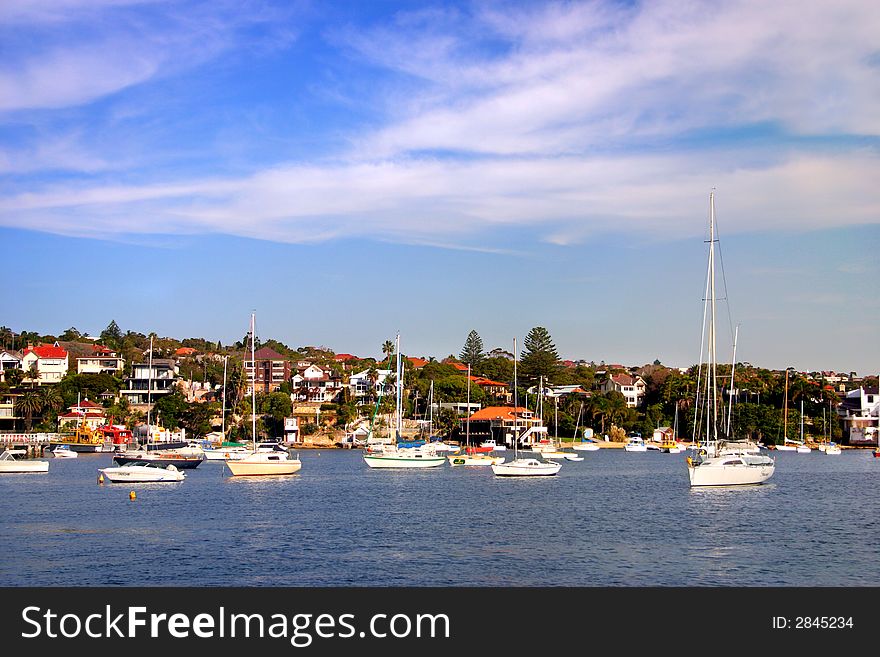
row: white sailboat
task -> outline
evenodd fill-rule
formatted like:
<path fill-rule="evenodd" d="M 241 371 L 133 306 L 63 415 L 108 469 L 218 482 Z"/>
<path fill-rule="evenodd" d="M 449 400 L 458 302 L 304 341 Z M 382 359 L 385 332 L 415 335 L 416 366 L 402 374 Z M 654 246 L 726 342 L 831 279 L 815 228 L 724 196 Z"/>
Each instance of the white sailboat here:
<path fill-rule="evenodd" d="M 757 484 L 764 482 L 774 473 L 775 463 L 771 458 L 730 447 L 719 431 L 719 421 L 716 340 L 715 231 L 714 191 L 710 195 L 710 229 L 708 267 L 703 322 L 703 335 L 701 339 L 701 362 L 698 375 L 697 400 L 695 414 L 694 443 L 697 443 L 698 424 L 704 430 L 698 454 L 687 458 L 687 470 L 691 487 Z M 707 337 L 706 344 L 708 355 L 703 379 L 703 339 Z M 705 416 L 702 422 L 697 422 L 701 409 Z M 707 313 L 708 317 L 708 336 L 706 336 Z"/>
<path fill-rule="evenodd" d="M 514 428 L 513 433 L 514 461 L 491 465 L 493 472 L 496 476 L 549 476 L 556 475 L 561 468 L 561 463 L 550 461 L 545 461 L 534 458 L 519 458 L 518 454 L 520 439 L 517 422 L 517 369 L 516 340 L 514 339 L 513 347 L 514 355 Z"/>
<path fill-rule="evenodd" d="M 229 458 L 224 461 L 233 476 L 255 476 L 288 475 L 298 472 L 303 465 L 297 455 L 291 458 L 288 452 L 275 450 L 267 451 L 258 449 L 256 426 L 256 416 L 257 412 L 255 392 L 256 387 L 255 334 L 255 316 L 252 312 L 251 319 L 251 359 L 253 376 L 251 382 L 252 404 L 251 408 L 253 449 L 252 453 L 242 458 Z"/>
<path fill-rule="evenodd" d="M 475 452 L 471 451 L 470 440 L 470 403 L 471 371 L 469 362 L 467 373 L 468 380 L 467 387 L 467 400 L 468 416 L 465 422 L 466 426 L 466 436 L 464 452 L 453 454 L 448 456 L 449 461 L 451 466 L 489 466 L 499 464 L 505 462 L 505 457 L 490 454 L 483 452 Z"/>
<path fill-rule="evenodd" d="M 366 464 L 372 469 L 428 468 L 442 466 L 446 461 L 446 457 L 436 451 L 430 442 L 418 445 L 401 446 L 402 428 L 402 396 L 403 388 L 400 345 L 400 336 L 398 332 L 395 343 L 396 353 L 396 401 L 393 443 L 385 445 L 381 451 L 364 453 L 363 458 Z"/>

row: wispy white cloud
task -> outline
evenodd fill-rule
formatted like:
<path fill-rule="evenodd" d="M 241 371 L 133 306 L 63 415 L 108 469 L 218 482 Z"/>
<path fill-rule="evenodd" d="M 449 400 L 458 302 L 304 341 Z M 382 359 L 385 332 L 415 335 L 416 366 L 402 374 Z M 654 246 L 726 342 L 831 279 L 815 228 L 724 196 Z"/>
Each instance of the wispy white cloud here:
<path fill-rule="evenodd" d="M 75 235 L 220 232 L 292 243 L 365 236 L 411 244 L 518 251 L 505 237 L 507 228 L 529 229 L 533 238 L 559 245 L 578 243 L 604 232 L 633 232 L 658 239 L 702 232 L 708 189 L 718 187 L 719 215 L 726 233 L 769 229 L 798 230 L 880 222 L 878 148 L 880 113 L 876 34 L 880 34 L 880 9 L 868 3 L 655 2 L 632 5 L 600 2 L 429 8 L 399 13 L 392 21 L 369 27 L 355 25 L 329 30 L 331 44 L 344 49 L 356 70 L 382 71 L 371 96 L 355 100 L 374 103 L 385 115 L 374 129 L 351 128 L 351 149 L 334 159 L 271 164 L 243 176 L 169 176 L 160 171 L 139 171 L 143 184 L 122 184 L 110 176 L 100 151 L 76 153 L 78 140 L 7 151 L 0 170 L 13 170 L 23 153 L 34 153 L 31 170 L 49 162 L 102 174 L 90 182 L 39 184 L 9 188 L 0 204 L 0 224 Z M 87 102 L 242 46 L 235 29 L 246 20 L 240 11 L 208 12 L 199 4 L 165 32 L 116 24 L 95 42 L 80 40 L 21 54 L 18 68 L 0 64 L 0 96 L 8 108 L 65 106 Z M 772 126 L 783 142 L 751 132 L 756 125 Z M 71 0 L 54 4 L 58 12 L 79 6 Z M 222 153 L 222 144 L 205 146 L 207 152 Z M 851 137 L 851 144 L 832 142 L 840 136 Z M 344 79 L 335 92 L 344 97 Z"/>

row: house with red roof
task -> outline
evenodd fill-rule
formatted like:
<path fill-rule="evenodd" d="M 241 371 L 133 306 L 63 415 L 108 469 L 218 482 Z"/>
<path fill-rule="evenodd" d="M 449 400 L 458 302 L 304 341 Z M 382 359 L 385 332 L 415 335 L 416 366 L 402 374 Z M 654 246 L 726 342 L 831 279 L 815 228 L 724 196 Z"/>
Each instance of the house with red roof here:
<path fill-rule="evenodd" d="M 479 386 L 489 397 L 506 403 L 510 401 L 512 397 L 509 384 L 492 380 L 482 377 L 472 375 L 470 378 L 473 384 Z"/>
<path fill-rule="evenodd" d="M 526 407 L 500 406 L 488 406 L 461 420 L 459 440 L 465 433 L 465 426 L 469 424 L 468 432 L 472 444 L 478 444 L 484 440 L 493 439 L 499 445 L 513 445 L 514 437 L 518 435 L 521 446 L 533 445 L 547 438 L 547 428 L 536 414 Z"/>
<path fill-rule="evenodd" d="M 52 345 L 43 344 L 36 346 L 29 345 L 22 353 L 22 369 L 26 372 L 32 371 L 37 373 L 38 377 L 33 381 L 39 385 L 58 383 L 67 374 L 69 367 L 69 353 L 56 342 Z"/>
<path fill-rule="evenodd" d="M 107 419 L 103 406 L 87 399 L 67 408 L 68 412 L 57 416 L 58 427 L 58 431 L 73 430 L 80 425 L 84 425 L 94 430 L 99 426 L 106 424 Z"/>
<path fill-rule="evenodd" d="M 252 360 L 247 353 L 244 362 L 247 384 L 247 395 L 251 392 L 250 386 L 255 382 L 257 391 L 266 392 L 274 392 L 279 390 L 282 384 L 291 380 L 291 360 L 268 347 L 263 347 L 255 352 Z"/>
<path fill-rule="evenodd" d="M 618 391 L 623 394 L 626 399 L 628 408 L 636 408 L 640 406 L 645 397 L 646 385 L 645 381 L 639 376 L 632 376 L 624 374 L 613 374 L 602 381 L 599 387 L 602 392 Z"/>
<path fill-rule="evenodd" d="M 194 348 L 188 347 L 180 347 L 175 351 L 174 355 L 177 357 L 186 357 L 194 355 L 198 351 Z"/>
<path fill-rule="evenodd" d="M 407 359 L 412 365 L 414 369 L 419 369 L 427 365 L 429 361 L 425 359 L 417 357 L 407 357 Z"/>

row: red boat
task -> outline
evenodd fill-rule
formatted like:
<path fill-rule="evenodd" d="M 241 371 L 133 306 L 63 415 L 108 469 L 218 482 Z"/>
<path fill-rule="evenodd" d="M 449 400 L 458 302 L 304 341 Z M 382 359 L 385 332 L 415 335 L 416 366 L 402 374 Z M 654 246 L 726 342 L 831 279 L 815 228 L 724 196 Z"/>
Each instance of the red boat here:
<path fill-rule="evenodd" d="M 97 432 L 103 437 L 105 442 L 111 442 L 116 450 L 126 450 L 133 441 L 132 431 L 122 426 L 116 425 L 108 424 L 97 427 Z"/>

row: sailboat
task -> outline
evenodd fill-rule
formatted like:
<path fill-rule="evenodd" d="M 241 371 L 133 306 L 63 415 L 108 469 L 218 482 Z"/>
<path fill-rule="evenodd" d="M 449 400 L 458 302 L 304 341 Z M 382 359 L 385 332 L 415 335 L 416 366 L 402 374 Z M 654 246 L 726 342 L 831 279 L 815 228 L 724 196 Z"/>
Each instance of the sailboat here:
<path fill-rule="evenodd" d="M 599 444 L 592 439 L 593 429 L 584 427 L 583 432 L 583 436 L 580 443 L 575 444 L 573 448 L 576 451 L 598 451 L 600 448 Z M 577 436 L 583 409 L 583 402 L 580 405 L 574 435 L 576 439 Z"/>
<path fill-rule="evenodd" d="M 448 456 L 449 461 L 452 466 L 464 465 L 465 466 L 489 466 L 502 463 L 506 460 L 504 456 L 497 456 L 482 452 L 471 451 L 470 447 L 470 404 L 471 370 L 469 362 L 467 373 L 468 380 L 467 387 L 467 398 L 468 416 L 466 420 L 466 432 L 465 449 L 463 453 L 459 453 Z"/>
<path fill-rule="evenodd" d="M 796 448 L 796 453 L 809 453 L 813 450 L 805 444 L 804 436 L 804 432 L 803 399 L 801 399 L 800 418 L 800 432 L 799 443 Z"/>
<path fill-rule="evenodd" d="M 224 373 L 222 393 L 221 426 L 219 447 L 204 447 L 203 451 L 206 461 L 222 462 L 228 460 L 240 460 L 248 456 L 252 452 L 241 443 L 228 443 L 226 440 L 226 429 L 225 425 L 226 413 L 226 399 L 227 381 L 228 355 L 224 357 Z"/>
<path fill-rule="evenodd" d="M 710 195 L 710 231 L 707 278 L 701 342 L 705 336 L 708 355 L 703 379 L 703 362 L 699 367 L 694 429 L 694 443 L 698 442 L 696 433 L 701 423 L 705 434 L 700 442 L 699 452 L 693 457 L 686 458 L 690 486 L 724 486 L 762 483 L 771 477 L 775 469 L 775 463 L 771 458 L 728 446 L 725 438 L 719 430 L 719 420 L 716 342 L 715 234 L 714 190 Z M 701 410 L 705 413 L 704 424 L 697 421 Z M 706 331 L 707 313 L 709 317 L 708 337 Z M 701 343 L 701 360 L 704 347 Z M 700 388 L 704 394 L 700 400 Z"/>
<path fill-rule="evenodd" d="M 788 411 L 788 389 L 789 371 L 786 367 L 785 378 L 785 382 L 783 406 L 783 443 L 780 445 L 776 445 L 775 449 L 779 451 L 796 451 L 797 447 L 796 441 L 790 440 L 787 435 L 787 431 L 788 427 L 787 423 Z"/>
<path fill-rule="evenodd" d="M 514 428 L 513 432 L 514 460 L 508 463 L 492 464 L 492 471 L 497 476 L 549 476 L 556 475 L 561 468 L 561 463 L 550 461 L 545 461 L 534 458 L 519 458 L 518 454 L 520 438 L 517 421 L 517 371 L 516 340 L 515 338 L 513 343 L 514 359 Z"/>
<path fill-rule="evenodd" d="M 447 443 L 441 439 L 437 440 L 434 440 L 433 431 L 433 417 L 434 381 L 432 380 L 430 385 L 428 401 L 429 399 L 429 423 L 428 440 L 435 451 L 440 452 L 457 452 L 459 448 L 457 446 Z"/>
<path fill-rule="evenodd" d="M 435 467 L 445 464 L 446 458 L 435 450 L 430 442 L 426 443 L 420 442 L 406 443 L 402 442 L 402 397 L 403 387 L 400 346 L 400 334 L 398 333 L 395 340 L 396 358 L 396 401 L 393 443 L 385 446 L 383 450 L 378 452 L 364 452 L 363 459 L 370 468 L 426 468 Z"/>
<path fill-rule="evenodd" d="M 256 393 L 257 375 L 255 356 L 255 314 L 252 313 L 250 330 L 252 374 L 251 387 L 251 407 L 253 452 L 244 458 L 228 459 L 224 462 L 233 476 L 291 475 L 301 470 L 302 464 L 297 455 L 291 458 L 287 451 L 272 450 L 268 451 L 259 449 L 256 428 L 256 417 L 257 413 L 255 391 Z"/>

